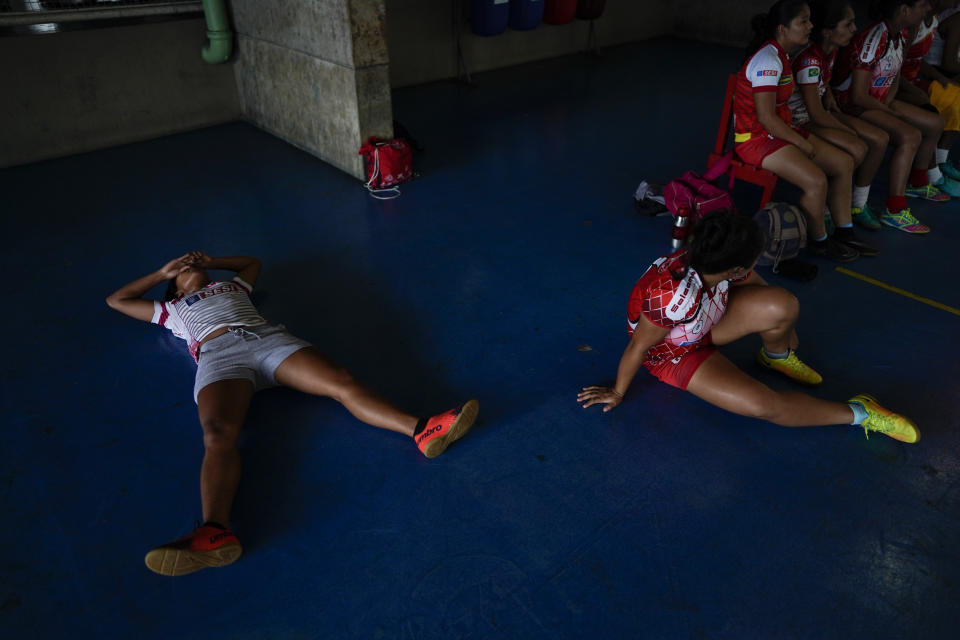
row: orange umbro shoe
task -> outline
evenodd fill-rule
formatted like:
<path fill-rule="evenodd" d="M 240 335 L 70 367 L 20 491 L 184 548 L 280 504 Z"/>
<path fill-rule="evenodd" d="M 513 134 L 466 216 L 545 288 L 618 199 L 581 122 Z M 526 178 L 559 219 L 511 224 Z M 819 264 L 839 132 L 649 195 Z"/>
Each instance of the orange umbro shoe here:
<path fill-rule="evenodd" d="M 158 574 L 170 576 L 180 576 L 210 567 L 221 567 L 232 563 L 238 559 L 242 552 L 242 548 L 238 539 L 232 531 L 209 525 L 197 526 L 194 532 L 175 541 L 152 549 L 146 554 L 145 561 L 147 567 Z"/>
<path fill-rule="evenodd" d="M 478 400 L 472 399 L 461 406 L 430 418 L 425 427 L 415 438 L 418 447 L 426 457 L 432 458 L 442 454 L 451 443 L 460 438 L 467 432 L 474 422 L 478 413 L 479 405 Z"/>

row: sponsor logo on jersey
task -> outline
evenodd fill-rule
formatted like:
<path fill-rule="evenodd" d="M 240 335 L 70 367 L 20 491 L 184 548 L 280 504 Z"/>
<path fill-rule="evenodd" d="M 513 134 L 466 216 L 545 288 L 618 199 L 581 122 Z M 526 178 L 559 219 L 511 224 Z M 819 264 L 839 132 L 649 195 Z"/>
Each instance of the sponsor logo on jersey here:
<path fill-rule="evenodd" d="M 875 79 L 872 86 L 876 88 L 881 87 L 887 86 L 892 84 L 892 76 L 881 76 Z"/>
<path fill-rule="evenodd" d="M 772 76 L 778 76 L 779 72 L 776 70 L 758 70 L 756 74 L 757 77 Z"/>

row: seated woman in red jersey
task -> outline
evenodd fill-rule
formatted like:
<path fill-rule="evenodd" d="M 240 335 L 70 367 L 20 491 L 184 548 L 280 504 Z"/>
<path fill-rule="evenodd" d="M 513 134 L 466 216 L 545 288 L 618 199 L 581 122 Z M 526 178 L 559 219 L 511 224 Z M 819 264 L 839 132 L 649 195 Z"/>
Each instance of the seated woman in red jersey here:
<path fill-rule="evenodd" d="M 857 238 L 849 227 L 843 240 L 828 236 L 825 224 L 825 209 L 828 204 L 835 222 L 845 228 L 851 221 L 851 193 L 854 162 L 850 155 L 808 131 L 794 128 L 788 102 L 795 90 L 788 51 L 807 44 L 811 30 L 809 6 L 801 0 L 780 0 L 764 15 L 755 16 L 752 23 L 756 36 L 748 51 L 750 55 L 739 72 L 734 101 L 736 154 L 747 163 L 767 169 L 801 188 L 803 194 L 799 203 L 807 217 L 810 237 L 808 251 L 838 261 L 850 261 L 859 257 L 860 249 L 874 256 L 877 251 Z"/>
<path fill-rule="evenodd" d="M 909 419 L 883 408 L 871 395 L 856 395 L 846 403 L 827 401 L 794 391 L 775 391 L 740 370 L 716 349 L 751 333 L 759 334 L 763 345 L 757 357 L 758 363 L 805 385 L 818 385 L 822 380 L 819 374 L 798 359 L 795 353 L 798 341 L 795 329 L 799 308 L 796 298 L 782 288 L 769 286 L 753 270 L 763 246 L 762 233 L 751 218 L 727 211 L 706 215 L 694 228 L 689 246 L 654 262 L 636 284 L 629 299 L 627 319 L 631 339 L 621 359 L 614 387 L 592 386 L 583 388 L 577 398 L 584 408 L 600 403 L 606 412 L 620 405 L 641 365 L 661 381 L 687 391 L 720 408 L 741 415 L 763 419 L 783 426 L 858 425 L 910 444 L 919 440 L 919 431 Z"/>
<path fill-rule="evenodd" d="M 289 334 L 282 325 L 267 324 L 248 298 L 262 266 L 258 259 L 245 256 L 212 258 L 201 252 L 193 252 L 168 262 L 163 267 L 124 286 L 107 298 L 108 305 L 126 315 L 163 326 L 185 341 L 198 365 L 194 388 L 205 448 L 200 481 L 204 524 L 186 537 L 150 550 L 145 559 L 148 568 L 160 574 L 174 576 L 232 563 L 242 554 L 238 538 L 227 528 L 231 507 L 240 479 L 240 456 L 236 445 L 252 396 L 257 390 L 280 385 L 337 400 L 362 422 L 412 437 L 425 457 L 437 456 L 471 427 L 478 410 L 476 399 L 448 412 L 418 420 L 362 386 L 345 370 L 308 343 Z M 168 280 L 167 296 L 163 303 L 142 298 L 153 287 Z M 204 269 L 226 269 L 237 273 L 232 280 L 214 283 Z"/>
<path fill-rule="evenodd" d="M 877 21 L 856 35 L 848 46 L 840 53 L 832 80 L 834 93 L 841 108 L 847 114 L 859 117 L 879 127 L 888 133 L 894 148 L 890 163 L 889 193 L 885 211 L 879 220 L 883 224 L 910 233 L 928 233 L 929 227 L 919 222 L 906 205 L 905 196 L 918 197 L 937 202 L 949 201 L 950 197 L 931 184 L 927 171 L 937 142 L 943 130 L 944 120 L 938 115 L 896 99 L 904 51 L 901 33 L 904 29 L 915 27 L 921 22 L 928 6 L 927 0 L 875 0 L 872 10 Z"/>
<path fill-rule="evenodd" d="M 960 44 L 960 13 L 956 0 L 934 0 L 923 22 L 917 28 L 904 30 L 902 34 L 908 45 L 902 71 L 902 80 L 898 89 L 897 99 L 930 110 L 936 110 L 945 120 L 944 132 L 939 139 L 929 174 L 933 184 L 952 196 L 960 196 L 960 170 L 948 162 L 949 153 L 960 132 L 960 86 L 956 77 L 958 69 L 957 51 Z M 944 61 L 953 63 L 952 69 L 945 68 Z M 951 50 L 947 51 L 946 45 L 949 40 Z"/>
<path fill-rule="evenodd" d="M 868 199 L 870 187 L 883 160 L 889 143 L 889 136 L 885 131 L 859 118 L 841 113 L 829 84 L 839 49 L 849 44 L 856 30 L 853 10 L 847 2 L 825 0 L 811 2 L 811 20 L 813 27 L 810 43 L 793 56 L 793 72 L 797 89 L 789 102 L 795 127 L 809 130 L 851 155 L 856 165 L 852 195 L 852 220 L 869 229 L 879 229 L 880 225 L 869 208 Z M 842 240 L 852 224 L 838 225 L 837 237 Z M 861 255 L 870 255 L 861 248 Z"/>

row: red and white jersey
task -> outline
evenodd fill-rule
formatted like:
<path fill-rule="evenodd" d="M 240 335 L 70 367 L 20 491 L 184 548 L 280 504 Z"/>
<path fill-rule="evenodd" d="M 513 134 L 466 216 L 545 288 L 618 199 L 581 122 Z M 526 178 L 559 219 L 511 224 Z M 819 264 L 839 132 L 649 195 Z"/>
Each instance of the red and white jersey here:
<path fill-rule="evenodd" d="M 211 282 L 200 290 L 172 301 L 162 302 L 154 301 L 154 312 L 151 322 L 167 328 L 176 336 L 187 341 L 189 351 L 195 360 L 199 360 L 199 351 L 202 340 L 218 329 L 229 326 L 253 326 L 267 323 L 252 304 L 249 297 L 253 287 L 240 278 L 236 277 L 229 282 Z"/>
<path fill-rule="evenodd" d="M 791 114 L 787 103 L 794 90 L 793 78 L 789 55 L 773 40 L 766 43 L 752 56 L 746 61 L 738 74 L 734 97 L 734 138 L 737 143 L 744 142 L 755 136 L 770 135 L 759 122 L 755 108 L 754 93 L 767 92 L 775 92 L 776 113 L 787 124 L 791 123 Z"/>
<path fill-rule="evenodd" d="M 933 16 L 931 25 L 922 22 L 913 40 L 904 55 L 902 74 L 903 78 L 914 83 L 919 75 L 921 62 L 929 53 L 932 47 L 935 35 L 939 26 L 938 16 Z M 909 30 L 905 29 L 901 34 L 905 42 L 909 35 Z"/>
<path fill-rule="evenodd" d="M 870 95 L 880 101 L 884 101 L 900 73 L 903 62 L 903 41 L 900 33 L 891 34 L 885 22 L 880 21 L 857 34 L 848 46 L 844 48 L 838 58 L 837 68 L 833 80 L 834 93 L 841 106 L 851 104 L 852 75 L 855 70 L 868 70 L 871 74 Z"/>
<path fill-rule="evenodd" d="M 926 62 L 934 66 L 941 66 L 943 62 L 945 47 L 945 41 L 938 25 L 943 25 L 949 18 L 960 11 L 960 8 L 952 7 L 943 11 L 937 15 L 938 28 L 933 31 L 933 39 L 929 50 L 925 57 Z M 960 50 L 957 55 L 960 56 Z"/>
<path fill-rule="evenodd" d="M 795 90 L 788 103 L 792 116 L 794 125 L 798 126 L 807 123 L 810 119 L 806 104 L 800 92 L 800 85 L 816 85 L 821 99 L 826 91 L 832 76 L 833 68 L 839 49 L 834 49 L 829 55 L 825 54 L 819 44 L 812 42 L 795 54 L 792 67 L 795 85 Z"/>
<path fill-rule="evenodd" d="M 726 309 L 729 290 L 729 281 L 724 280 L 711 289 L 704 285 L 698 273 L 691 268 L 685 275 L 681 275 L 686 267 L 686 248 L 655 261 L 634 286 L 628 304 L 628 332 L 631 337 L 640 320 L 641 314 L 658 327 L 671 329 L 664 340 L 649 349 L 644 360 L 657 361 L 670 359 L 676 362 L 686 353 L 698 348 L 711 329 L 722 317 Z"/>

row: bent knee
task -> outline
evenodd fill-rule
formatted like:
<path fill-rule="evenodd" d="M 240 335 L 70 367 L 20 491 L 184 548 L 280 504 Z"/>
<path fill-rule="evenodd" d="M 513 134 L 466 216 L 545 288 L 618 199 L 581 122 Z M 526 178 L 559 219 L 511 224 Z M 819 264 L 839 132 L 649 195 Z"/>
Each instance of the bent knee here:
<path fill-rule="evenodd" d="M 865 141 L 858 140 L 857 143 L 852 150 L 853 161 L 855 166 L 860 166 L 866 158 L 869 151 L 869 146 Z"/>
<path fill-rule="evenodd" d="M 890 143 L 890 135 L 881 129 L 877 128 L 875 132 L 873 132 L 866 138 L 868 143 L 872 150 L 879 151 L 885 151 Z"/>
<path fill-rule="evenodd" d="M 804 175 L 798 182 L 797 186 L 807 193 L 820 195 L 826 192 L 828 185 L 828 179 L 825 173 L 821 171 L 811 172 Z"/>
<path fill-rule="evenodd" d="M 797 297 L 782 287 L 770 286 L 766 296 L 766 311 L 773 320 L 780 321 L 791 321 L 797 318 L 799 311 L 799 301 Z"/>

